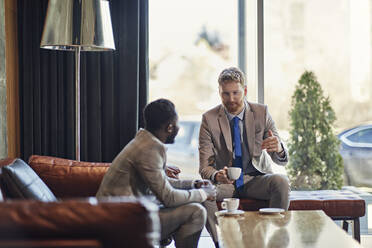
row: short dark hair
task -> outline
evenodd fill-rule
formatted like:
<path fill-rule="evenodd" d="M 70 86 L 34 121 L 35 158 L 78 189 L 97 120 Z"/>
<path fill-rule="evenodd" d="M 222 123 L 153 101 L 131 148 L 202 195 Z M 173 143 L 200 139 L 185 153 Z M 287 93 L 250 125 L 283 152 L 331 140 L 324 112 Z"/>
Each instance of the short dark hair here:
<path fill-rule="evenodd" d="M 170 101 L 166 99 L 158 99 L 146 105 L 143 112 L 144 120 L 145 124 L 145 128 L 150 131 L 154 131 L 158 130 L 164 125 L 166 125 L 172 121 L 177 117 L 177 114 L 175 109 L 175 105 Z"/>

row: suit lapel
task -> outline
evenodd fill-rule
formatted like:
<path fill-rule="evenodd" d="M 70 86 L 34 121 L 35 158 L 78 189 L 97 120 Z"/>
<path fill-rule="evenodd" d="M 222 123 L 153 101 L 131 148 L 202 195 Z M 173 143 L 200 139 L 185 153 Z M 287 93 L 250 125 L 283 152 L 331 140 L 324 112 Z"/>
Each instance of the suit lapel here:
<path fill-rule="evenodd" d="M 247 137 L 249 152 L 252 159 L 253 157 L 255 145 L 255 134 L 254 117 L 253 113 L 248 102 L 246 102 L 246 109 L 244 118 L 245 118 L 245 128 L 247 135 Z"/>
<path fill-rule="evenodd" d="M 224 109 L 222 105 L 220 106 L 218 120 L 223 136 L 225 140 L 226 145 L 229 152 L 232 153 L 232 142 L 230 125 L 227 117 L 224 111 Z"/>

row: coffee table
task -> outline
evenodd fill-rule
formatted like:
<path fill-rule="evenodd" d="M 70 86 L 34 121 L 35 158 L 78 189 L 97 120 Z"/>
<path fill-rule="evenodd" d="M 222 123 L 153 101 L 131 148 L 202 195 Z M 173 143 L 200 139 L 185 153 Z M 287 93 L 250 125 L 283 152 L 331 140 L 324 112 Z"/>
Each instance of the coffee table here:
<path fill-rule="evenodd" d="M 357 242 L 327 216 L 322 210 L 300 210 L 298 211 L 288 211 L 281 214 L 261 214 L 257 212 L 250 211 L 240 215 L 225 215 L 220 212 L 216 213 L 219 224 L 217 228 L 218 235 L 221 246 L 227 248 L 241 248 L 252 247 L 256 248 L 265 247 L 292 247 L 296 248 L 305 247 L 314 247 L 319 248 L 326 247 L 349 248 L 362 246 Z"/>

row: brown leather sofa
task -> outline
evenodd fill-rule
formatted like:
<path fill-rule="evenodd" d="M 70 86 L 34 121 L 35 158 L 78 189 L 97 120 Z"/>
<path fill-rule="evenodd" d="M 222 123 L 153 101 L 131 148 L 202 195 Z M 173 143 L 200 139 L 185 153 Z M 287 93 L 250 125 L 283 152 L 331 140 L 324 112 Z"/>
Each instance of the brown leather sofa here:
<path fill-rule="evenodd" d="M 55 197 L 62 200 L 44 203 L 39 201 L 49 199 L 46 192 L 38 201 L 25 200 L 18 202 L 8 202 L 8 198 L 21 193 L 10 189 L 8 184 L 3 182 L 4 177 L 9 182 L 17 181 L 2 170 L 0 177 L 0 187 L 5 197 L 5 202 L 0 203 L 0 247 L 151 247 L 151 240 L 159 236 L 159 226 L 154 205 L 144 200 L 123 198 L 108 199 L 104 202 L 99 202 L 93 197 L 97 191 L 101 181 L 110 164 L 106 163 L 100 163 L 80 162 L 61 158 L 32 155 L 29 160 L 30 166 L 53 193 Z M 360 241 L 359 218 L 365 214 L 365 202 L 356 194 L 347 190 L 336 191 L 330 190 L 322 191 L 292 191 L 290 197 L 290 210 L 322 210 L 334 220 L 352 220 L 354 224 L 354 238 Z M 268 201 L 253 199 L 241 199 L 240 209 L 247 211 L 256 211 L 262 207 L 268 207 Z M 9 159 L 0 161 L 0 166 L 10 164 L 15 161 Z M 19 246 L 11 246 L 5 242 L 24 244 Z M 348 226 L 345 221 L 343 226 L 346 231 Z M 30 198 L 29 194 L 20 198 Z M 117 213 L 113 210 L 117 206 Z M 91 197 L 77 200 L 82 197 Z M 28 185 L 32 182 L 24 182 Z"/>
<path fill-rule="evenodd" d="M 33 155 L 29 160 L 29 166 L 20 159 L 6 159 L 0 161 L 1 172 L 0 177 L 0 247 L 152 247 L 159 238 L 160 226 L 157 214 L 157 206 L 144 198 L 140 199 L 128 197 L 117 197 L 98 199 L 94 197 L 103 176 L 110 164 L 106 163 L 96 163 L 80 162 L 59 158 Z"/>
<path fill-rule="evenodd" d="M 91 196 L 97 191 L 104 174 L 110 165 L 109 163 L 89 163 L 50 157 L 36 156 L 32 156 L 29 161 L 29 164 L 56 195 L 58 197 L 68 197 Z M 348 221 L 353 222 L 353 235 L 356 240 L 360 241 L 360 229 L 359 218 L 365 215 L 365 201 L 355 193 L 349 190 L 321 190 L 317 191 L 292 191 L 290 194 L 290 203 L 289 210 L 322 210 L 330 217 L 335 220 L 343 220 L 343 229 L 348 230 Z M 269 201 L 254 199 L 241 199 L 240 204 L 240 209 L 247 211 L 256 211 L 261 208 L 269 206 Z"/>

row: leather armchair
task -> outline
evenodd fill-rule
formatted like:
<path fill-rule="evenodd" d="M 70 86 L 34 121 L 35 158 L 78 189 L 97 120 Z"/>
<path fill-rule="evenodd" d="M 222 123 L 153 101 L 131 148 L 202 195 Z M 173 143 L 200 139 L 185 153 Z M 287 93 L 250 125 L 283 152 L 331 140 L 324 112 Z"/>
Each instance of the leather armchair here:
<path fill-rule="evenodd" d="M 0 177 L 0 188 L 4 199 L 0 203 L 0 247 L 152 247 L 158 241 L 160 233 L 160 225 L 157 213 L 158 207 L 151 202 L 144 198 L 122 197 L 115 197 L 100 199 L 88 196 L 94 195 L 102 177 L 109 165 L 81 162 L 71 160 L 40 156 L 32 156 L 33 165 L 36 170 L 32 169 L 21 160 L 8 159 L 0 161 L 1 172 Z M 40 175 L 47 179 L 46 174 L 50 177 L 46 184 L 39 176 Z M 48 186 L 51 186 L 50 195 Z M 58 194 L 53 194 L 55 189 Z"/>

